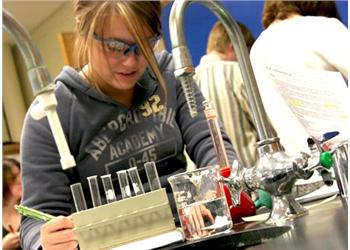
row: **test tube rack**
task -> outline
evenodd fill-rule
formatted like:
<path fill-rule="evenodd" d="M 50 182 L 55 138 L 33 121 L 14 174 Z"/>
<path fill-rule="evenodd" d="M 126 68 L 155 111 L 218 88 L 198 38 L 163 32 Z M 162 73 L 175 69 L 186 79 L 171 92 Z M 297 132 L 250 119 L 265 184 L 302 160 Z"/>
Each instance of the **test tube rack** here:
<path fill-rule="evenodd" d="M 92 250 L 109 249 L 129 243 L 175 230 L 176 228 L 166 192 L 164 188 L 150 192 L 96 207 L 78 212 L 72 214 L 72 219 L 74 223 L 74 231 L 78 238 L 79 246 L 81 250 Z"/>

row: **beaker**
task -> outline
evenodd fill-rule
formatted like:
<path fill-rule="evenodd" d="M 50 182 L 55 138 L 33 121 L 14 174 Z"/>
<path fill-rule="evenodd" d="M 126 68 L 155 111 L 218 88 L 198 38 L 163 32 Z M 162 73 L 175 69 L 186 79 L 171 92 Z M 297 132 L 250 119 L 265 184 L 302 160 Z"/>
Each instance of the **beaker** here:
<path fill-rule="evenodd" d="M 219 166 L 209 166 L 211 167 L 201 168 L 196 170 L 175 175 L 168 178 L 168 180 L 172 188 L 181 225 L 187 240 L 194 240 L 222 233 L 229 231 L 232 226 L 232 222 L 225 195 L 223 189 L 223 184 L 217 180 L 219 180 L 220 173 Z"/>
<path fill-rule="evenodd" d="M 107 203 L 110 203 L 116 201 L 116 197 L 115 193 L 111 176 L 111 174 L 107 174 L 102 176 L 101 177 L 102 182 L 105 193 L 105 195 Z"/>

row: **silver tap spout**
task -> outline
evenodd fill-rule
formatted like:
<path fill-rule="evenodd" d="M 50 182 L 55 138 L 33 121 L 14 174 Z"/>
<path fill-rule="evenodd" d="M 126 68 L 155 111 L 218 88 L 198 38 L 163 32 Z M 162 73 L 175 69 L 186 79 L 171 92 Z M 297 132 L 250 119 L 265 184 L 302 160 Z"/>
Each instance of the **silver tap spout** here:
<path fill-rule="evenodd" d="M 32 90 L 38 101 L 38 104 L 31 114 L 33 118 L 37 120 L 46 116 L 49 122 L 61 159 L 61 164 L 63 169 L 67 169 L 75 166 L 75 160 L 71 154 L 58 116 L 56 111 L 57 101 L 54 92 L 55 85 L 53 83 L 47 68 L 44 64 L 38 49 L 33 43 L 28 33 L 22 25 L 7 11 L 3 8 L 3 27 L 12 37 L 15 43 L 18 47 L 24 59 L 29 79 L 32 86 Z"/>
<path fill-rule="evenodd" d="M 176 0 L 173 4 L 170 15 L 169 23 L 170 31 L 170 36 L 172 47 L 172 53 L 174 58 L 175 70 L 175 76 L 187 74 L 188 75 L 194 74 L 194 69 L 191 57 L 185 40 L 183 19 L 185 10 L 192 2 L 201 4 L 210 9 L 221 21 L 226 29 L 237 55 L 238 61 L 247 92 L 250 105 L 253 113 L 258 134 L 261 141 L 274 137 L 271 130 L 260 96 L 249 58 L 247 48 L 245 44 L 243 36 L 238 25 L 226 9 L 217 1 L 198 1 Z M 189 93 L 191 100 L 187 102 L 192 105 L 194 98 L 193 94 Z M 187 81 L 193 84 L 195 81 Z"/>
<path fill-rule="evenodd" d="M 7 11 L 3 8 L 3 27 L 11 36 L 18 47 L 23 57 L 26 67 L 28 70 L 28 74 L 32 87 L 34 95 L 36 95 L 41 92 L 48 89 L 53 87 L 48 85 L 52 82 L 50 75 L 47 69 L 44 65 L 42 58 L 36 46 L 32 42 L 28 33 L 16 19 Z"/>

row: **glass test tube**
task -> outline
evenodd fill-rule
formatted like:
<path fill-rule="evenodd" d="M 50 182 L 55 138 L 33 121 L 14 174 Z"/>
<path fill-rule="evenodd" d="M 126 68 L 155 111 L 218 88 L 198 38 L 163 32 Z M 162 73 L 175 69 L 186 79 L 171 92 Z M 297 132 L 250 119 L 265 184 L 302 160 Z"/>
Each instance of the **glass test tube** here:
<path fill-rule="evenodd" d="M 72 193 L 73 199 L 75 206 L 77 212 L 82 211 L 87 209 L 87 206 L 83 191 L 81 183 L 77 183 L 70 185 L 70 188 Z"/>
<path fill-rule="evenodd" d="M 102 181 L 104 190 L 105 191 L 105 195 L 107 203 L 110 203 L 116 201 L 116 197 L 115 193 L 111 176 L 111 174 L 109 174 L 101 176 Z"/>
<path fill-rule="evenodd" d="M 135 194 L 136 195 L 143 194 L 144 192 L 143 186 L 141 182 L 137 168 L 138 167 L 131 167 L 133 168 L 129 168 L 127 171 L 130 177 Z"/>
<path fill-rule="evenodd" d="M 87 177 L 88 182 L 91 196 L 92 201 L 93 205 L 93 207 L 97 207 L 101 205 L 102 205 L 100 193 L 98 183 L 97 175 L 93 175 L 95 176 L 91 176 Z"/>
<path fill-rule="evenodd" d="M 156 167 L 155 162 L 151 161 L 153 162 L 146 162 L 144 165 L 148 181 L 150 188 L 151 191 L 153 191 L 161 188 L 161 186 L 158 174 Z"/>
<path fill-rule="evenodd" d="M 123 199 L 131 197 L 131 192 L 128 179 L 127 172 L 126 170 L 121 170 L 116 172 L 117 174 L 119 183 L 122 196 Z"/>
<path fill-rule="evenodd" d="M 227 155 L 222 136 L 220 128 L 218 123 L 217 116 L 215 108 L 211 106 L 211 104 L 207 101 L 203 101 L 204 111 L 208 124 L 214 145 L 217 156 L 218 165 L 222 168 L 225 167 L 230 167 L 230 163 L 229 163 Z"/>

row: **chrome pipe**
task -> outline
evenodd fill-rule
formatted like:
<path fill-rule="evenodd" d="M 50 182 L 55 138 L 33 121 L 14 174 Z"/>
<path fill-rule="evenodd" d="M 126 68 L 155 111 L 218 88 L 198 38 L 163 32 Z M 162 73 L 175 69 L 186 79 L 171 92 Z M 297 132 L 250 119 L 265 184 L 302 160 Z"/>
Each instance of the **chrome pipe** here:
<path fill-rule="evenodd" d="M 56 110 L 57 102 L 54 92 L 55 84 L 54 84 L 47 68 L 44 64 L 38 49 L 31 40 L 30 36 L 23 26 L 7 11 L 3 8 L 3 28 L 12 36 L 22 55 L 27 69 L 27 73 L 32 87 L 33 93 L 36 97 L 38 101 L 36 107 L 32 109 L 30 114 L 36 121 L 46 116 L 58 150 L 61 158 L 60 162 L 63 170 L 68 169 L 76 166 L 75 160 L 71 153 L 68 145 Z"/>
<path fill-rule="evenodd" d="M 33 92 L 35 96 L 40 93 L 52 88 L 52 86 L 48 86 L 53 83 L 47 68 L 44 64 L 41 56 L 37 47 L 33 43 L 28 33 L 25 29 L 7 10 L 3 9 L 3 29 L 9 33 L 18 47 L 22 55 L 27 69 L 27 73 L 31 83 Z"/>

